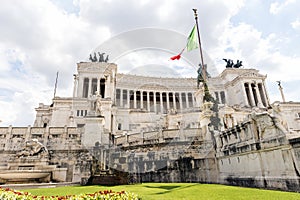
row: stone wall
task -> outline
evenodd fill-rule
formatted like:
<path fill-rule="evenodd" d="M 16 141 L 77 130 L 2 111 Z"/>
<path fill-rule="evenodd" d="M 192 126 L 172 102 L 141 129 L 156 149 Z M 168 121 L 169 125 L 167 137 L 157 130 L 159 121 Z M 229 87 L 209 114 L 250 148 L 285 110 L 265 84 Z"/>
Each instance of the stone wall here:
<path fill-rule="evenodd" d="M 284 131 L 278 125 L 277 119 L 266 113 L 262 113 L 260 114 L 252 115 L 252 118 L 245 122 L 235 126 L 232 128 L 215 135 L 217 143 L 217 152 L 216 156 L 218 164 L 220 176 L 219 182 L 224 184 L 237 185 L 251 187 L 258 187 L 274 189 L 279 189 L 295 191 L 299 191 L 300 180 L 299 177 L 299 159 L 295 156 L 299 150 L 296 146 L 299 145 L 296 140 L 293 145 L 288 140 Z"/>
<path fill-rule="evenodd" d="M 46 127 L 48 128 L 32 127 L 28 126 L 27 128 L 11 127 L 0 127 L 0 149 L 1 155 L 0 159 L 1 167 L 1 171 L 7 168 L 8 161 L 13 159 L 17 153 L 21 151 L 24 147 L 25 141 L 36 139 L 41 143 L 45 145 L 49 152 L 50 156 L 49 165 L 55 165 L 57 169 L 53 177 L 56 181 L 67 181 L 80 182 L 82 178 L 90 176 L 90 168 L 92 159 L 88 151 L 84 147 L 81 142 L 82 134 L 82 129 L 71 127 Z"/>
<path fill-rule="evenodd" d="M 87 183 L 88 179 L 92 175 L 117 171 L 129 173 L 129 182 L 189 182 L 218 183 L 254 187 L 299 191 L 300 161 L 300 141 L 299 136 L 288 137 L 289 134 L 278 119 L 266 112 L 260 113 L 253 113 L 241 121 L 236 121 L 226 128 L 222 128 L 223 131 L 213 130 L 209 126 L 209 111 L 200 118 L 200 127 L 194 128 L 181 126 L 176 129 L 164 129 L 158 126 L 156 130 L 127 134 L 116 136 L 112 143 L 109 132 L 105 138 L 105 142 L 94 143 L 93 139 L 86 146 L 82 143 L 84 137 L 90 137 L 87 134 L 94 130 L 93 126 L 80 128 L 70 127 L 49 127 L 45 128 L 33 127 L 22 128 L 14 127 L 0 128 L 0 150 L 2 154 L 0 161 L 3 169 L 9 159 L 19 151 L 26 140 L 37 139 L 48 148 L 50 155 L 50 164 L 57 166 L 56 180 Z M 97 135 L 97 131 L 93 133 Z"/>

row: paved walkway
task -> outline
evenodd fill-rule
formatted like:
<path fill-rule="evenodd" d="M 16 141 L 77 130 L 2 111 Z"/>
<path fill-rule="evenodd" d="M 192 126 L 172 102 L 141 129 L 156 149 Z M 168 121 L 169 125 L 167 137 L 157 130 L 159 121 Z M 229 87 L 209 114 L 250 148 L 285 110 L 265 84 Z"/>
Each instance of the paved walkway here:
<path fill-rule="evenodd" d="M 37 183 L 19 184 L 10 184 L 0 185 L 0 187 L 4 188 L 8 188 L 20 190 L 24 189 L 33 188 L 53 188 L 58 187 L 71 186 L 80 185 L 80 183 L 78 182 L 65 182 L 63 183 Z"/>

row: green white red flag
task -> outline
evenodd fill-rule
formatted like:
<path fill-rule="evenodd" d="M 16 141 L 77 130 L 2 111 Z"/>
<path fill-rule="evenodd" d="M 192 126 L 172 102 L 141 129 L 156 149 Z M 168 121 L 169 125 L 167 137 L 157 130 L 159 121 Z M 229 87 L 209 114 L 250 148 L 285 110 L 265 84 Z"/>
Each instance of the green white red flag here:
<path fill-rule="evenodd" d="M 169 59 L 174 60 L 179 60 L 181 58 L 181 54 L 183 53 L 186 48 L 188 52 L 199 47 L 198 42 L 199 44 L 197 36 L 197 28 L 195 24 L 194 26 L 188 37 L 186 46 L 184 48 L 179 54 L 174 56 Z"/>

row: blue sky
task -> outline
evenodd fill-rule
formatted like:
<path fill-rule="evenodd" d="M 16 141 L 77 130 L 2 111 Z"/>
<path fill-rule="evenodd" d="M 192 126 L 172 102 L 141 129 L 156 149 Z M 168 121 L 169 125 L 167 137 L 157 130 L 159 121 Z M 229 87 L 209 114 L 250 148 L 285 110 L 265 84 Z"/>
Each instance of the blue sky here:
<path fill-rule="evenodd" d="M 56 72 L 59 71 L 59 78 L 57 95 L 63 97 L 72 96 L 73 76 L 76 71 L 76 62 L 87 61 L 89 54 L 98 47 L 102 48 L 106 41 L 115 42 L 111 40 L 129 31 L 151 27 L 175 32 L 183 36 L 188 35 L 194 23 L 192 8 L 198 8 L 201 37 L 206 61 L 212 71 L 220 72 L 225 68 L 225 64 L 222 58 L 230 58 L 234 60 L 242 60 L 245 68 L 256 68 L 263 74 L 267 74 L 267 85 L 271 102 L 281 100 L 276 81 L 281 79 L 287 101 L 300 101 L 299 77 L 300 71 L 300 2 L 296 0 L 214 0 L 200 1 L 188 0 L 184 1 L 176 0 L 41 0 L 2 0 L 0 10 L 0 121 L 0 126 L 25 126 L 33 124 L 35 114 L 34 108 L 38 107 L 39 101 L 50 105 L 53 94 Z M 151 65 L 164 66 L 171 68 L 178 74 L 185 74 L 189 77 L 194 75 L 193 68 L 186 67 L 187 63 L 183 61 L 170 62 L 167 58 L 176 52 L 177 45 L 181 45 L 182 40 L 176 40 L 168 49 L 164 48 L 156 57 L 153 51 L 133 51 L 114 60 L 124 72 L 132 71 L 135 67 L 143 67 Z M 111 55 L 115 52 L 106 52 Z M 161 44 L 165 47 L 169 44 Z M 188 54 L 184 55 L 188 60 Z"/>

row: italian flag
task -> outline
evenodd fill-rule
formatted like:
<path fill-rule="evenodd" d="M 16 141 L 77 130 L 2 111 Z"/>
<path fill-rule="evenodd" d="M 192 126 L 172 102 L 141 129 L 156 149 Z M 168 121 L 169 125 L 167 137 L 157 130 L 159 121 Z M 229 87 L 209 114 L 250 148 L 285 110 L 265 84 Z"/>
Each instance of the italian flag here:
<path fill-rule="evenodd" d="M 188 52 L 199 47 L 198 44 L 197 32 L 197 28 L 195 24 L 194 26 L 188 37 L 186 46 L 182 50 L 179 54 L 174 56 L 169 59 L 174 60 L 179 60 L 181 58 L 181 54 L 183 53 L 186 48 Z"/>

